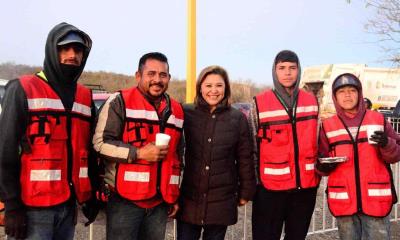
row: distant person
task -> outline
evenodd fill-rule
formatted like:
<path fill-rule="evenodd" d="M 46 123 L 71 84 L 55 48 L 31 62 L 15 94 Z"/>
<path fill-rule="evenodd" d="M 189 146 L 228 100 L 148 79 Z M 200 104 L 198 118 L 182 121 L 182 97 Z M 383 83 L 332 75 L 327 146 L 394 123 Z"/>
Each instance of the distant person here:
<path fill-rule="evenodd" d="M 231 92 L 228 74 L 221 66 L 209 66 L 202 70 L 198 78 L 196 86 L 196 95 L 194 104 L 184 105 L 184 111 L 185 115 L 184 128 L 186 148 L 185 153 L 185 166 L 180 201 L 180 213 L 178 217 L 178 240 L 192 240 L 199 239 L 203 229 L 203 239 L 223 240 L 228 226 L 237 223 L 237 207 L 245 205 L 252 198 L 255 191 L 255 176 L 252 143 L 246 116 L 240 111 L 231 107 L 229 102 Z"/>
<path fill-rule="evenodd" d="M 110 96 L 99 112 L 97 125 L 93 141 L 95 148 L 103 159 L 105 166 L 105 181 L 110 188 L 111 194 L 108 199 L 106 214 L 107 214 L 107 239 L 111 240 L 126 239 L 164 239 L 167 221 L 167 217 L 173 217 L 178 209 L 177 199 L 178 201 L 181 168 L 181 164 L 178 145 L 181 138 L 183 123 L 183 111 L 181 105 L 166 93 L 170 79 L 169 66 L 167 58 L 163 53 L 151 52 L 142 56 L 139 61 L 138 69 L 135 75 L 137 86 L 121 91 Z M 167 133 L 171 138 L 168 145 L 155 146 L 156 133 Z"/>
<path fill-rule="evenodd" d="M 365 104 L 365 109 L 371 110 L 372 108 L 372 101 L 371 103 L 370 99 L 366 98 L 363 98 L 364 106 Z"/>
<path fill-rule="evenodd" d="M 97 164 L 95 154 L 91 147 L 91 141 L 95 113 L 95 109 L 90 90 L 77 83 L 86 63 L 92 44 L 90 37 L 85 33 L 72 25 L 65 23 L 60 23 L 49 32 L 45 48 L 45 56 L 43 70 L 33 75 L 22 76 L 18 79 L 10 81 L 7 85 L 2 104 L 3 109 L 0 118 L 0 176 L 1 198 L 5 204 L 5 232 L 9 239 L 39 239 L 43 240 L 66 239 L 73 239 L 77 214 L 76 202 L 83 203 L 83 213 L 88 219 L 87 225 L 94 221 L 98 211 L 98 205 L 94 194 L 97 183 Z"/>
<path fill-rule="evenodd" d="M 256 96 L 255 101 L 257 108 L 257 124 L 259 183 L 253 202 L 252 219 L 253 240 L 280 240 L 283 224 L 284 226 L 285 240 L 305 239 L 315 205 L 317 190 L 320 179 L 314 168 L 317 157 L 318 104 L 315 96 L 299 88 L 300 76 L 300 65 L 298 57 L 293 51 L 285 50 L 278 53 L 274 60 L 272 73 L 274 86 L 273 90 L 267 90 Z"/>
<path fill-rule="evenodd" d="M 357 77 L 349 73 L 337 76 L 332 85 L 333 100 L 336 110 L 336 115 L 324 120 L 321 128 L 319 150 L 321 157 L 346 157 L 347 161 L 340 163 L 331 163 L 317 164 L 317 168 L 322 175 L 329 175 L 327 186 L 327 198 L 330 211 L 336 217 L 340 239 L 345 240 L 373 240 L 377 239 L 390 240 L 390 220 L 389 215 L 393 205 L 397 200 L 390 164 L 400 161 L 400 138 L 393 129 L 390 123 L 386 121 L 382 114 L 365 108 L 363 102 L 362 85 Z M 374 132 L 368 140 L 368 128 L 382 128 Z"/>

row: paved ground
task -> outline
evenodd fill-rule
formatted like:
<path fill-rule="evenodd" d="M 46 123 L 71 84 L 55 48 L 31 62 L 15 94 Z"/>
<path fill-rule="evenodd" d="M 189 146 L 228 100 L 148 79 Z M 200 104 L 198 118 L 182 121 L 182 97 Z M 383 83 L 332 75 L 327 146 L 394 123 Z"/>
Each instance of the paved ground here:
<path fill-rule="evenodd" d="M 100 213 L 96 221 L 93 225 L 93 233 L 92 240 L 101 240 L 105 239 L 105 217 L 104 213 Z M 243 215 L 242 213 L 238 224 L 228 230 L 225 240 L 243 240 L 243 221 L 242 219 Z M 84 227 L 84 218 L 80 215 L 78 222 L 75 235 L 75 240 L 85 240 L 89 239 L 89 227 Z M 338 236 L 337 231 L 332 231 L 327 233 L 321 234 L 314 234 L 310 235 L 305 239 L 310 240 L 339 240 Z M 396 240 L 400 239 L 400 222 L 394 223 L 393 222 L 391 226 L 392 240 Z M 166 240 L 173 240 L 173 221 L 168 224 L 168 230 L 166 236 Z M 246 240 L 251 240 L 251 223 L 250 221 L 251 217 L 249 214 L 246 221 L 247 229 L 247 236 Z M 5 239 L 3 228 L 1 226 L 0 231 L 0 238 L 1 240 Z M 231 230 L 234 229 L 234 231 Z"/>

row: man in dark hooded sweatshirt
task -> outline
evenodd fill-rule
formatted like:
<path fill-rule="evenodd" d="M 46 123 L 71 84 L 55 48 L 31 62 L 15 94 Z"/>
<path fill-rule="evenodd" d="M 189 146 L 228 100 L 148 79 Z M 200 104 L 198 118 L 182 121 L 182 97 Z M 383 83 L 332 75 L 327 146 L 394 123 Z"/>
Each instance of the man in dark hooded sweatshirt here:
<path fill-rule="evenodd" d="M 97 203 L 93 193 L 96 186 L 97 167 L 95 155 L 90 143 L 95 111 L 90 90 L 77 83 L 83 70 L 93 42 L 86 33 L 67 23 L 62 23 L 55 26 L 48 35 L 45 50 L 44 70 L 33 75 L 22 76 L 9 82 L 2 102 L 3 110 L 0 117 L 0 176 L 1 198 L 5 204 L 5 232 L 9 239 L 73 239 L 76 220 L 76 201 L 83 204 L 83 213 L 89 220 L 87 224 L 93 222 L 98 212 Z"/>
<path fill-rule="evenodd" d="M 339 163 L 317 163 L 317 170 L 323 175 L 329 175 L 327 186 L 327 198 L 330 211 L 336 217 L 337 221 L 340 239 L 345 240 L 370 240 L 375 239 L 390 240 L 390 226 L 389 215 L 393 205 L 397 200 L 396 192 L 394 186 L 390 164 L 400 161 L 400 138 L 389 123 L 381 113 L 366 109 L 363 98 L 361 81 L 354 74 L 345 73 L 337 77 L 332 84 L 332 96 L 337 114 L 323 121 L 320 136 L 319 152 L 321 157 L 346 157 L 347 161 Z"/>
<path fill-rule="evenodd" d="M 274 239 L 279 240 L 281 235 L 283 224 L 285 225 L 285 240 L 305 239 L 315 204 L 317 189 L 320 179 L 314 168 L 317 156 L 318 103 L 315 97 L 311 94 L 299 89 L 300 73 L 300 64 L 297 56 L 293 51 L 283 50 L 276 56 L 273 67 L 273 74 L 274 88 L 266 91 L 255 97 L 257 112 L 258 171 L 259 181 L 253 203 L 252 227 L 253 239 L 258 240 Z"/>

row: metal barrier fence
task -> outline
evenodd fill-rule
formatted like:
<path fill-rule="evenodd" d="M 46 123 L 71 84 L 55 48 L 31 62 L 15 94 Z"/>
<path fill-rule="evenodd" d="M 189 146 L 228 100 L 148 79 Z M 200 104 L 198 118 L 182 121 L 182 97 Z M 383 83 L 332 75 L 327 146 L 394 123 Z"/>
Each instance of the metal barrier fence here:
<path fill-rule="evenodd" d="M 316 235 L 333 231 L 337 230 L 336 222 L 335 218 L 331 215 L 327 205 L 327 201 L 325 191 L 327 181 L 327 177 L 323 177 L 319 188 L 316 202 L 316 206 L 313 214 L 309 229 L 308 235 Z M 239 214 L 243 214 L 243 218 L 239 218 L 239 222 L 235 225 L 229 227 L 225 239 L 230 240 L 246 240 L 251 239 L 251 212 L 249 215 L 249 211 L 251 211 L 251 207 L 248 203 L 243 209 L 239 211 Z M 397 193 L 399 193 L 400 185 L 400 164 L 398 163 L 391 166 L 394 174 L 394 180 Z M 399 210 L 400 212 L 400 203 L 396 203 L 393 207 L 391 214 L 391 221 L 400 221 Z"/>
<path fill-rule="evenodd" d="M 308 235 L 315 235 L 329 232 L 337 230 L 336 222 L 335 218 L 331 215 L 327 205 L 327 201 L 325 192 L 327 181 L 327 177 L 323 177 L 319 188 L 315 208 L 310 225 Z M 248 203 L 239 213 L 243 213 L 243 218 L 239 218 L 239 222 L 235 225 L 228 228 L 228 231 L 225 239 L 234 240 L 244 240 L 251 239 L 251 214 L 248 213 L 251 208 Z M 394 184 L 395 184 L 396 191 L 399 195 L 400 183 L 400 163 L 396 163 L 391 166 L 392 167 Z M 391 214 L 391 221 L 400 221 L 400 203 L 398 203 L 393 206 Z M 395 131 L 400 135 L 400 118 L 388 118 L 392 125 Z"/>

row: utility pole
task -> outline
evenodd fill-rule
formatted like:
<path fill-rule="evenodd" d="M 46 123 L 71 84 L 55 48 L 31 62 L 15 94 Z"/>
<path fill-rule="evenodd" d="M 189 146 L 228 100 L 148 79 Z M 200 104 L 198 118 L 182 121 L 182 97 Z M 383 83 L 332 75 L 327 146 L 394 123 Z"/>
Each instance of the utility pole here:
<path fill-rule="evenodd" d="M 186 103 L 192 103 L 194 99 L 195 93 L 196 71 L 196 0 L 188 0 L 188 18 L 187 47 L 187 67 L 186 90 Z"/>

